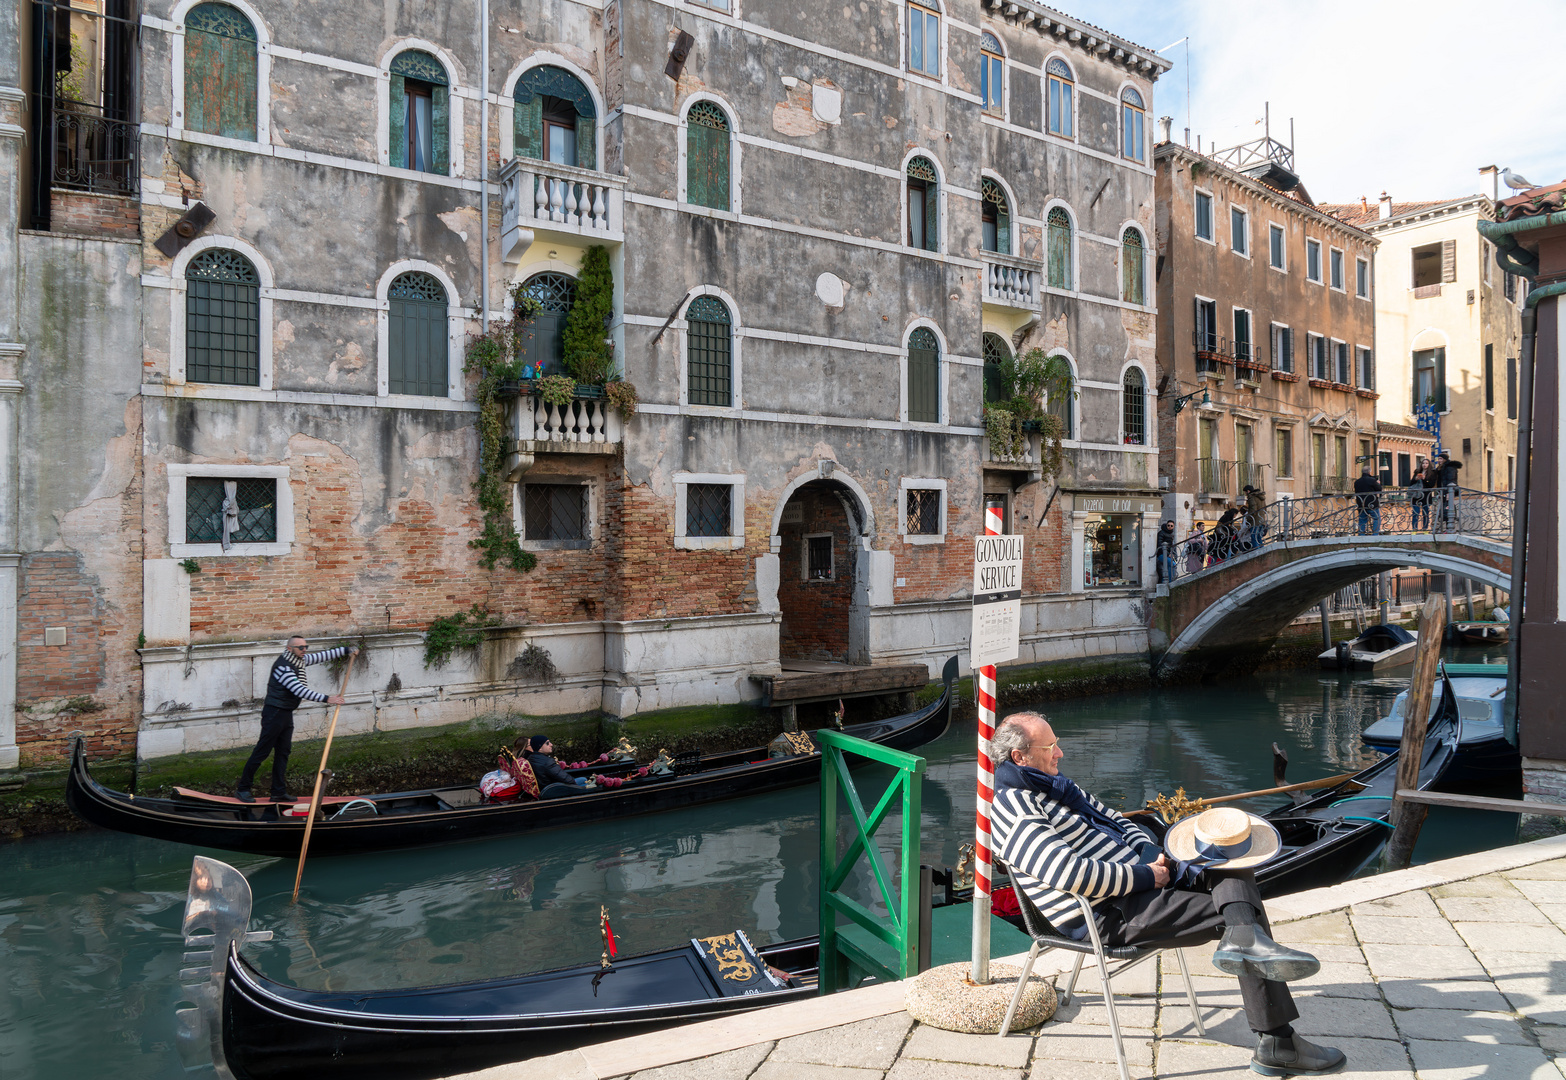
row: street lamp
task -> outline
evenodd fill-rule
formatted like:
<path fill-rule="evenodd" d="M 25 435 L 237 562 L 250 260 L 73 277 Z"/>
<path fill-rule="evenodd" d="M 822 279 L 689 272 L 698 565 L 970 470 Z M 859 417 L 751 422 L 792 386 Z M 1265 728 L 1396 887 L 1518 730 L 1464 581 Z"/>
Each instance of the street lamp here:
<path fill-rule="evenodd" d="M 1202 399 L 1200 404 L 1205 405 L 1211 404 L 1208 388 L 1204 387 L 1201 390 L 1177 397 L 1173 401 L 1173 410 L 1176 415 L 1183 411 L 1184 407 L 1200 394 Z"/>

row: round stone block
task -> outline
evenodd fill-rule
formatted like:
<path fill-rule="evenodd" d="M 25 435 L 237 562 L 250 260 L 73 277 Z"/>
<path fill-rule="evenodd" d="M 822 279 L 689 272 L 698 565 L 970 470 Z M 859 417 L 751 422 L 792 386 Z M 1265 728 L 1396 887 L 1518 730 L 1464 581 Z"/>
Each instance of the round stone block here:
<path fill-rule="evenodd" d="M 998 1034 L 1017 984 L 1021 969 L 1010 965 L 991 963 L 990 968 L 991 983 L 981 986 L 969 981 L 971 963 L 963 962 L 930 969 L 909 981 L 905 1002 L 908 1013 L 919 1022 L 948 1031 L 972 1034 Z M 1056 993 L 1052 982 L 1035 975 L 1030 978 L 1011 1026 L 1015 1032 L 1036 1026 L 1054 1015 L 1057 1005 Z"/>

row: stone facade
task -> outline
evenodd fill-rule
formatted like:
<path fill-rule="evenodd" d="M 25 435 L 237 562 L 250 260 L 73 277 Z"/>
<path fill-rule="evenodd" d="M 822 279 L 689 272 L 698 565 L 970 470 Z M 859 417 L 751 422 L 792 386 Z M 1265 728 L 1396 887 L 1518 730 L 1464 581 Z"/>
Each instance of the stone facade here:
<path fill-rule="evenodd" d="M 363 12 L 331 5 L 233 0 L 221 30 L 189 0 L 149 0 L 141 12 L 139 215 L 115 197 L 59 192 L 52 231 L 7 240 L 41 305 L 0 339 L 25 343 L 27 401 L 37 427 L 6 460 L 36 498 L 0 559 L 0 601 L 20 595 L 24 651 L 39 627 L 65 627 L 65 645 L 24 658 L 16 685 L 19 727 L 0 747 L 55 755 L 69 726 L 150 755 L 246 743 L 277 638 L 364 636 L 370 665 L 351 677 L 347 730 L 438 724 L 492 712 L 634 711 L 758 698 L 752 679 L 789 658 L 940 663 L 966 650 L 971 548 L 988 501 L 1027 539 L 1025 661 L 1144 653 L 1141 587 L 1150 577 L 1157 431 L 1127 432 L 1127 373 L 1137 371 L 1140 415 L 1152 415 L 1156 308 L 1151 284 L 1128 286 L 1127 244 L 1152 247 L 1151 85 L 1167 63 L 1132 43 L 1038 5 L 885 5 L 841 19 L 762 4 L 733 9 L 628 0 L 492 12 L 486 65 L 473 0 Z M 513 518 L 537 564 L 528 572 L 480 566 L 476 378 L 463 370 L 462 347 L 483 321 L 509 319 L 512 289 L 577 276 L 590 246 L 608 248 L 615 298 L 606 334 L 641 406 L 625 418 L 588 396 L 558 411 L 524 388 L 508 407 Z M 1010 353 L 1041 347 L 1071 360 L 1077 388 L 1063 474 L 1041 480 L 1036 436 L 1023 454 L 991 455 L 982 420 L 986 333 Z M 213 380 L 192 328 L 217 259 L 254 300 L 254 369 L 238 384 Z M 416 394 L 395 393 L 399 276 L 420 273 L 445 295 L 446 377 Z M 692 301 L 719 302 L 730 318 L 728 404 L 692 395 Z M 500 620 L 485 647 L 426 671 L 420 636 L 433 619 L 478 606 Z M 274 524 L 226 548 L 204 533 L 198 498 L 240 484 Z M 201 49 L 253 50 L 257 91 L 202 99 Z M 532 498 L 582 509 L 566 535 L 528 536 Z M 512 660 L 530 643 L 549 649 L 562 677 L 548 686 L 513 675 Z M 158 242 L 200 202 L 213 217 L 170 256 Z M 916 342 L 935 339 L 933 413 L 924 400 Z M 726 528 L 697 525 L 696 505 L 727 488 Z M 722 156 L 726 198 L 692 168 L 692 154 Z M 1005 239 L 985 245 L 984 198 L 999 191 Z M 1118 529 L 1112 575 L 1090 549 L 1110 516 Z M 912 223 L 910 167 L 935 173 L 919 192 L 935 209 Z M 728 123 L 723 149 L 690 118 L 696 105 Z M 1071 86 L 1050 130 L 1047 68 Z M 417 85 L 428 95 L 429 138 L 410 134 Z M 549 126 L 575 86 L 576 128 Z M 692 41 L 676 78 L 664 73 L 683 33 Z M 910 21 L 934 34 L 915 56 Z M 542 144 L 527 118 L 543 97 Z M 305 735 L 325 712 L 301 712 Z"/>

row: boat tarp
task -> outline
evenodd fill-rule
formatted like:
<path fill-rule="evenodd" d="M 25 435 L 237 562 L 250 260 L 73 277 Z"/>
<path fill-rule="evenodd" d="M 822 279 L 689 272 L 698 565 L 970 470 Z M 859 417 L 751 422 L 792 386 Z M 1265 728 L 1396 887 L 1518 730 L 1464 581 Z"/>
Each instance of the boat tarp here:
<path fill-rule="evenodd" d="M 1361 640 L 1373 639 L 1378 637 L 1387 638 L 1398 644 L 1406 644 L 1416 640 L 1413 634 L 1401 627 L 1387 624 L 1376 624 L 1366 629 L 1360 636 Z"/>

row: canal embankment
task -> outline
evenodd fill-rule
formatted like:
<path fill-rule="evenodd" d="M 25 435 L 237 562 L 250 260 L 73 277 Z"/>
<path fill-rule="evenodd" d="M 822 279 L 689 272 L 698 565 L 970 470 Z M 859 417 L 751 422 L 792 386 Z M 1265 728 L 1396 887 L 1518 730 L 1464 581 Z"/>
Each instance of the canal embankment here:
<path fill-rule="evenodd" d="M 1306 1037 L 1336 1045 L 1349 1056 L 1343 1076 L 1374 1076 L 1379 1080 L 1475 1076 L 1537 1080 L 1558 1076 L 1566 1056 L 1566 990 L 1556 970 L 1566 952 L 1566 835 L 1430 863 L 1267 901 L 1277 939 L 1312 952 L 1323 962 L 1319 974 L 1292 986 L 1301 1016 L 1294 1026 Z M 780 1080 L 891 1080 L 938 1075 L 980 1080 L 1046 1080 L 1117 1076 L 1113 1043 L 1097 977 L 1084 973 L 1073 1000 L 1042 1025 L 1007 1037 L 962 1035 L 916 1023 L 903 1008 L 906 984 L 885 984 L 465 1074 L 459 1080 Z M 1210 967 L 1211 947 L 1187 951 L 1206 1036 L 1197 1036 L 1172 955 L 1135 969 L 1113 985 L 1127 1055 L 1134 1076 L 1196 1078 L 1245 1075 L 1256 1040 L 1246 1026 L 1236 980 Z M 1054 979 L 1069 969 L 1044 955 L 1034 977 Z"/>

